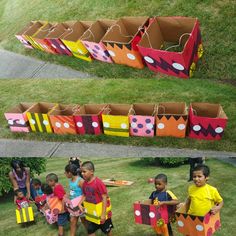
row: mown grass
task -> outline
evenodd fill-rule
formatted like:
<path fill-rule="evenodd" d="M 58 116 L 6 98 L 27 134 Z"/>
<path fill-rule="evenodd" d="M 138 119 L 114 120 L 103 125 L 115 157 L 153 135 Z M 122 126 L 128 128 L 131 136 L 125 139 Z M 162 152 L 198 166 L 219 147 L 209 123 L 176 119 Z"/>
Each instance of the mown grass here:
<path fill-rule="evenodd" d="M 228 85 L 219 84 L 206 80 L 202 81 L 196 80 L 191 80 L 187 83 L 181 79 L 177 85 L 172 79 L 155 81 L 153 80 L 141 80 L 137 83 L 138 78 L 127 80 L 123 79 L 97 80 L 38 80 L 29 80 L 25 79 L 0 81 L 1 92 L 0 101 L 0 138 L 16 138 L 32 140 L 63 141 L 108 143 L 117 144 L 169 147 L 184 148 L 233 151 L 236 150 L 236 89 Z M 228 117 L 229 121 L 222 140 L 218 141 L 197 140 L 188 138 L 182 139 L 167 137 L 155 137 L 151 138 L 133 137 L 125 138 L 102 135 L 98 136 L 90 135 L 59 135 L 43 133 L 11 133 L 3 114 L 11 107 L 21 102 L 41 102 L 51 102 L 67 104 L 106 103 L 136 103 L 140 102 L 145 103 L 172 102 L 170 101 L 185 102 L 189 105 L 190 102 L 200 102 L 221 103 Z M 201 81 L 202 87 L 198 86 Z"/>
<path fill-rule="evenodd" d="M 135 159 L 101 159 L 91 158 L 95 164 L 96 171 L 96 175 L 103 179 L 114 177 L 112 178 L 134 181 L 134 184 L 129 187 L 108 187 L 108 191 L 112 202 L 113 211 L 114 235 L 119 236 L 133 236 L 137 235 L 154 236 L 155 234 L 150 226 L 135 224 L 133 214 L 133 203 L 138 200 L 144 200 L 148 198 L 150 194 L 154 189 L 153 185 L 147 183 L 148 178 L 152 177 L 159 173 L 165 173 L 168 177 L 168 187 L 181 201 L 185 201 L 187 194 L 189 166 L 185 165 L 174 168 L 167 168 L 152 166 L 145 160 Z M 221 220 L 222 226 L 220 230 L 213 235 L 218 236 L 233 235 L 236 229 L 235 222 L 236 201 L 234 195 L 236 194 L 233 181 L 235 177 L 235 167 L 217 160 L 210 159 L 205 162 L 211 169 L 211 176 L 209 182 L 213 186 L 217 187 L 224 200 L 224 206 L 221 212 Z M 0 199 L 0 205 L 1 209 L 0 214 L 0 235 L 7 235 L 11 236 L 20 235 L 33 235 L 37 236 L 42 235 L 48 235 L 50 236 L 57 235 L 57 228 L 46 224 L 44 218 L 39 216 L 36 217 L 36 223 L 27 227 L 22 227 L 15 223 L 15 207 L 13 204 L 13 196 L 8 196 Z M 68 191 L 67 179 L 64 175 L 64 168 L 67 163 L 67 158 L 54 158 L 48 159 L 46 171 L 38 177 L 43 181 L 48 173 L 53 172 L 59 176 L 59 180 Z M 86 234 L 84 229 L 80 226 L 76 235 L 85 236 Z M 176 236 L 180 236 L 176 229 L 176 225 L 172 225 Z M 69 235 L 69 225 L 66 228 L 66 235 Z M 100 232 L 96 235 L 102 235 Z"/>
<path fill-rule="evenodd" d="M 155 74 L 147 69 L 139 70 L 119 65 L 110 65 L 96 61 L 92 63 L 88 63 L 84 61 L 73 58 L 50 55 L 36 50 L 31 51 L 26 49 L 15 39 L 14 34 L 21 30 L 30 20 L 47 20 L 51 22 L 62 22 L 70 20 L 86 20 L 109 19 L 117 19 L 123 16 L 174 16 L 178 15 L 185 16 L 198 17 L 201 23 L 202 37 L 205 50 L 205 54 L 203 59 L 200 63 L 194 77 L 200 79 L 222 80 L 228 83 L 235 83 L 235 79 L 236 69 L 235 64 L 236 58 L 235 53 L 236 47 L 234 43 L 236 34 L 234 28 L 236 21 L 235 1 L 231 0 L 222 1 L 218 0 L 195 1 L 181 0 L 170 1 L 162 0 L 158 1 L 132 0 L 73 0 L 69 1 L 63 0 L 33 0 L 29 2 L 22 0 L 0 0 L 0 47 L 16 52 L 67 66 L 99 77 L 108 78 L 134 78 L 138 77 L 145 78 L 160 78 L 164 76 L 160 74 Z"/>

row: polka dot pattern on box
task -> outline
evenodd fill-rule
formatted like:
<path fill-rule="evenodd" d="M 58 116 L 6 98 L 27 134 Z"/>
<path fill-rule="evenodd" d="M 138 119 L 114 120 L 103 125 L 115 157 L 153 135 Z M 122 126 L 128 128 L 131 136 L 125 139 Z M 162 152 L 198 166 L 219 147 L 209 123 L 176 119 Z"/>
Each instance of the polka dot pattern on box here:
<path fill-rule="evenodd" d="M 132 136 L 154 136 L 154 117 L 136 116 L 131 116 L 130 119 L 130 132 Z"/>

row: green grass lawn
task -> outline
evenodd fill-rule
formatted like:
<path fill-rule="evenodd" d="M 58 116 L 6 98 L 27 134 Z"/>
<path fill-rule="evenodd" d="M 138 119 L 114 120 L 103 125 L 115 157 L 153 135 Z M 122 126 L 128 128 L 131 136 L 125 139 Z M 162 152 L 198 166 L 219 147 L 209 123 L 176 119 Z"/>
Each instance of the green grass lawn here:
<path fill-rule="evenodd" d="M 170 168 L 156 167 L 149 164 L 146 160 L 134 159 L 101 159 L 92 158 L 95 164 L 96 171 L 96 175 L 102 178 L 112 178 L 134 181 L 134 184 L 129 187 L 109 187 L 108 191 L 111 198 L 113 210 L 114 235 L 121 236 L 133 236 L 137 235 L 154 236 L 155 234 L 150 226 L 135 224 L 133 214 L 133 203 L 138 200 L 146 200 L 154 189 L 153 184 L 148 184 L 147 179 L 154 176 L 159 173 L 165 173 L 168 177 L 168 183 L 169 189 L 173 191 L 181 201 L 185 201 L 188 184 L 187 180 L 189 171 L 189 166 L 185 165 L 175 168 Z M 216 236 L 226 236 L 233 235 L 236 230 L 235 219 L 236 204 L 235 195 L 236 193 L 234 184 L 232 180 L 235 179 L 235 167 L 217 160 L 210 159 L 205 162 L 211 169 L 211 174 L 209 184 L 217 187 L 224 200 L 225 204 L 221 212 L 221 221 L 222 225 L 221 230 L 214 234 Z M 0 199 L 0 229 L 1 227 L 0 235 L 7 235 L 11 236 L 20 235 L 33 235 L 37 236 L 42 235 L 47 235 L 51 236 L 56 235 L 56 227 L 47 225 L 42 217 L 36 216 L 36 224 L 26 227 L 22 227 L 15 222 L 15 207 L 13 204 L 13 196 L 8 196 Z M 64 175 L 64 167 L 67 163 L 67 158 L 50 158 L 47 163 L 46 172 L 38 176 L 43 182 L 47 173 L 54 172 L 59 176 L 59 181 L 68 189 L 67 179 Z M 77 235 L 86 236 L 83 226 L 78 229 Z M 175 224 L 173 227 L 176 236 L 181 235 L 177 232 Z M 69 229 L 67 225 L 66 230 L 68 236 Z M 99 233 L 96 235 L 103 235 Z"/>
<path fill-rule="evenodd" d="M 203 149 L 232 151 L 236 151 L 236 89 L 230 85 L 220 84 L 207 80 L 200 81 L 198 80 L 189 80 L 187 84 L 184 80 L 178 80 L 178 83 L 170 79 L 153 81 L 155 80 L 132 79 L 128 80 L 122 79 L 96 80 L 43 80 L 26 80 L 21 79 L 17 80 L 4 80 L 0 81 L 1 94 L 0 99 L 0 138 L 17 138 L 31 140 L 66 141 L 72 141 L 106 143 L 133 145 L 186 148 Z M 187 138 L 183 139 L 167 137 L 155 137 L 151 138 L 137 137 L 131 137 L 127 138 L 102 135 L 98 136 L 90 135 L 61 135 L 42 133 L 12 133 L 9 128 L 4 116 L 4 112 L 11 107 L 21 102 L 56 102 L 66 104 L 105 103 L 133 103 L 137 102 L 152 103 L 173 101 L 190 103 L 191 102 L 202 102 L 221 103 L 229 119 L 228 124 L 223 137 L 221 141 L 214 141 L 200 140 Z M 202 86 L 198 87 L 199 81 Z"/>
<path fill-rule="evenodd" d="M 90 63 L 74 58 L 63 57 L 50 55 L 36 50 L 31 51 L 26 49 L 15 39 L 14 35 L 26 25 L 30 20 L 47 20 L 51 22 L 62 22 L 70 20 L 87 20 L 108 19 L 117 19 L 123 16 L 183 16 L 198 17 L 201 24 L 202 37 L 205 50 L 204 62 L 201 61 L 193 78 L 217 80 L 235 84 L 235 78 L 236 70 L 235 63 L 236 59 L 234 42 L 235 38 L 235 32 L 234 28 L 236 21 L 235 12 L 235 1 L 229 0 L 225 1 L 217 0 L 193 1 L 183 0 L 168 1 L 164 0 L 157 1 L 133 0 L 72 0 L 69 2 L 65 0 L 40 0 L 33 0 L 29 2 L 22 0 L 0 0 L 0 47 L 23 54 L 33 56 L 45 60 L 68 66 L 75 69 L 101 77 L 108 78 L 134 78 L 138 77 L 147 78 L 157 78 L 164 77 L 160 74 L 156 75 L 147 69 L 141 70 L 133 69 L 125 66 L 115 65 L 109 65 L 105 63 L 97 62 Z"/>

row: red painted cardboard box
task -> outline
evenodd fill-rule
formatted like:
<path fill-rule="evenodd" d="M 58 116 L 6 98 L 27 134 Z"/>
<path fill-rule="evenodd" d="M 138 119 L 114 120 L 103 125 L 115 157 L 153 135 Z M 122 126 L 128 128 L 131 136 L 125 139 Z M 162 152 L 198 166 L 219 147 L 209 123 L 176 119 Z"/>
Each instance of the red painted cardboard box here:
<path fill-rule="evenodd" d="M 182 78 L 187 78 L 191 77 L 196 67 L 196 63 L 201 57 L 203 53 L 202 41 L 201 36 L 199 24 L 199 20 L 196 18 L 177 16 L 173 17 L 155 17 L 152 21 L 147 29 L 143 35 L 141 40 L 137 46 L 145 61 L 150 70 L 161 73 Z"/>
<path fill-rule="evenodd" d="M 220 104 L 202 103 L 192 103 L 190 104 L 189 115 L 189 132 L 188 136 L 192 138 L 200 139 L 213 140 L 218 140 L 222 138 L 224 131 L 226 127 L 228 118 L 223 110 L 222 106 Z"/>

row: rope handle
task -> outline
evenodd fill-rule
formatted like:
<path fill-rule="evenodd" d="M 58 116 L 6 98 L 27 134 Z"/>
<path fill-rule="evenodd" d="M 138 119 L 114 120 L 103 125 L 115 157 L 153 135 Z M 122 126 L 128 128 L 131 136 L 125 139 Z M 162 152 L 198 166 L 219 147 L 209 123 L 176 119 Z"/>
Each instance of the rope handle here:
<path fill-rule="evenodd" d="M 179 39 L 179 44 L 171 46 L 165 49 L 165 51 L 167 51 L 172 48 L 177 47 L 178 47 L 182 44 L 181 43 L 183 36 L 187 35 L 191 35 L 191 33 L 185 33 L 181 35 Z"/>
<path fill-rule="evenodd" d="M 108 30 L 109 33 L 112 29 L 113 31 L 113 29 L 116 25 L 119 29 L 121 36 L 126 37 L 132 37 L 135 35 L 126 35 L 122 33 L 121 26 L 117 24 L 115 24 L 111 26 Z"/>
<path fill-rule="evenodd" d="M 73 31 L 73 28 L 69 28 L 65 29 L 68 31 L 64 34 L 63 33 L 63 38 L 64 38 L 72 33 L 73 33 L 74 29 Z"/>
<path fill-rule="evenodd" d="M 165 112 L 165 106 L 161 105 L 158 105 L 157 113 L 159 113 L 159 107 L 164 110 L 164 112 L 160 114 L 164 114 Z"/>
<path fill-rule="evenodd" d="M 85 34 L 90 33 L 87 37 L 83 38 L 85 37 L 80 38 L 83 40 L 86 40 L 87 39 L 92 35 L 94 41 L 95 43 L 95 37 L 93 33 L 89 28 L 85 33 Z"/>
<path fill-rule="evenodd" d="M 133 105 L 129 110 L 129 114 L 137 115 L 136 114 L 136 113 L 133 107 Z"/>
<path fill-rule="evenodd" d="M 153 110 L 152 116 L 156 116 L 156 115 L 158 112 L 158 106 L 156 104 L 154 107 L 154 112 Z"/>
<path fill-rule="evenodd" d="M 197 111 L 196 110 L 192 108 L 194 115 L 198 116 L 197 115 Z"/>

